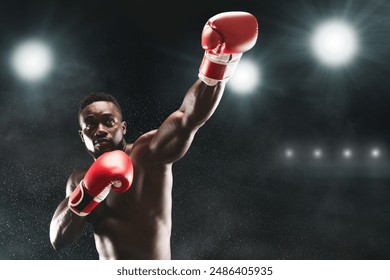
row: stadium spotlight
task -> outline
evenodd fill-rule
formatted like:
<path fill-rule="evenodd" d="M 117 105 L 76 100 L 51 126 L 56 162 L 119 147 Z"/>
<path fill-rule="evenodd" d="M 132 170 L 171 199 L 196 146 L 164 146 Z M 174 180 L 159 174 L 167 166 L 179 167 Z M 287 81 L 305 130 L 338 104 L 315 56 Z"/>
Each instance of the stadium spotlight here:
<path fill-rule="evenodd" d="M 23 79 L 31 82 L 40 80 L 44 78 L 52 68 L 52 55 L 51 51 L 48 46 L 41 42 L 36 40 L 32 40 L 23 43 L 16 48 L 11 57 L 11 63 L 13 68 L 18 75 Z"/>
<path fill-rule="evenodd" d="M 356 33 L 352 26 L 342 20 L 333 19 L 322 23 L 315 30 L 311 40 L 311 45 L 315 56 L 323 63 L 332 67 L 336 67 L 344 65 L 350 61 L 357 51 L 357 40 Z"/>

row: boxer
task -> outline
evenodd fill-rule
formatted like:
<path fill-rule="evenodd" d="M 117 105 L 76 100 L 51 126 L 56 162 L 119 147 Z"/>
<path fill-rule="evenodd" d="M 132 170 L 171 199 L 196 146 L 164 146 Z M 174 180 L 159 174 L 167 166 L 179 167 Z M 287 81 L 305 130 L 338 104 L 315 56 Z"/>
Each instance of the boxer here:
<path fill-rule="evenodd" d="M 214 113 L 222 97 L 226 83 L 232 75 L 243 53 L 251 49 L 256 42 L 258 34 L 258 24 L 256 18 L 250 13 L 237 11 L 220 13 L 210 18 L 204 27 L 201 38 L 201 44 L 205 52 L 199 69 L 198 78 L 187 92 L 179 109 L 171 114 L 158 129 L 143 134 L 133 143 L 127 143 L 124 138 L 128 124 L 123 121 L 121 107 L 115 97 L 107 93 L 91 93 L 80 102 L 79 119 L 80 128 L 79 134 L 94 162 L 89 168 L 76 170 L 69 176 L 66 186 L 66 196 L 59 204 L 53 215 L 50 226 L 50 238 L 53 248 L 58 250 L 71 244 L 79 239 L 87 222 L 92 225 L 96 247 L 100 259 L 171 259 L 170 241 L 171 237 L 172 184 L 172 165 L 186 154 L 196 133 Z"/>

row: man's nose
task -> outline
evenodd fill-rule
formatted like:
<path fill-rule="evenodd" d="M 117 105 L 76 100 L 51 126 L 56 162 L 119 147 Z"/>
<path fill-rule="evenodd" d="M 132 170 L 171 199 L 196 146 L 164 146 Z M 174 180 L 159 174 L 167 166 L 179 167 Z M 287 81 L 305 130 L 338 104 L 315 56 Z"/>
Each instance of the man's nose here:
<path fill-rule="evenodd" d="M 95 135 L 100 136 L 104 136 L 108 134 L 107 129 L 105 125 L 101 123 L 99 123 L 96 130 Z"/>

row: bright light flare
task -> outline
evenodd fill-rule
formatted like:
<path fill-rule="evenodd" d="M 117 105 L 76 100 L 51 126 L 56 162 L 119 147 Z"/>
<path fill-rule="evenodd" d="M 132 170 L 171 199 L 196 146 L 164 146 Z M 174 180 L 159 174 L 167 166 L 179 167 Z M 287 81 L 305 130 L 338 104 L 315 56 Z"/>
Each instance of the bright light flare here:
<path fill-rule="evenodd" d="M 314 150 L 313 153 L 313 157 L 317 159 L 318 159 L 322 158 L 323 154 L 322 150 L 318 148 Z"/>
<path fill-rule="evenodd" d="M 343 65 L 350 61 L 357 51 L 357 38 L 354 29 L 350 25 L 343 21 L 339 20 L 330 20 L 319 25 L 313 35 L 311 43 L 315 56 L 322 62 L 327 65 L 335 67 Z"/>
<path fill-rule="evenodd" d="M 353 153 L 351 149 L 347 148 L 343 150 L 343 157 L 347 159 L 351 158 L 353 155 Z"/>
<path fill-rule="evenodd" d="M 284 153 L 285 157 L 289 159 L 293 158 L 294 156 L 294 150 L 290 148 L 289 148 L 285 150 Z"/>
<path fill-rule="evenodd" d="M 373 148 L 370 152 L 370 156 L 375 159 L 380 158 L 381 156 L 381 151 L 377 148 Z"/>
<path fill-rule="evenodd" d="M 30 81 L 36 81 L 41 79 L 45 77 L 47 73 L 51 70 L 52 66 L 52 55 L 50 49 L 46 45 L 41 42 L 37 41 L 29 41 L 24 43 L 17 47 L 12 56 L 11 60 L 12 66 L 17 74 L 23 79 Z"/>
<path fill-rule="evenodd" d="M 246 94 L 250 93 L 259 85 L 260 81 L 260 75 L 259 71 L 258 66 L 251 61 L 247 60 L 241 60 L 237 66 L 233 75 L 230 79 L 227 85 L 231 89 L 235 92 L 239 94 Z"/>

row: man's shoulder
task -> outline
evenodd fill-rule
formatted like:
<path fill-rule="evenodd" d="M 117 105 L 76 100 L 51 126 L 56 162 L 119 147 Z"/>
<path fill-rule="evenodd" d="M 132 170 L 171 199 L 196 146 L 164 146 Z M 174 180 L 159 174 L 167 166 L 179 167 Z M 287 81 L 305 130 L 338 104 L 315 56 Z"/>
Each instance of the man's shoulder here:
<path fill-rule="evenodd" d="M 136 143 L 140 141 L 147 141 L 153 138 L 156 134 L 158 130 L 156 129 L 154 130 L 152 130 L 141 135 L 135 142 Z"/>
<path fill-rule="evenodd" d="M 157 130 L 152 130 L 141 135 L 132 145 L 132 150 L 136 150 L 140 148 L 144 148 L 148 146 L 150 144 L 157 132 Z"/>
<path fill-rule="evenodd" d="M 151 150 L 151 145 L 154 138 L 157 132 L 157 130 L 153 130 L 143 134 L 133 143 L 131 148 L 130 157 L 134 160 L 138 162 L 149 160 L 149 158 Z"/>

